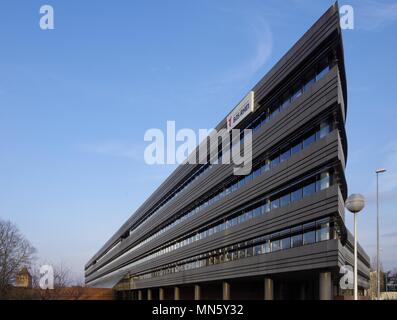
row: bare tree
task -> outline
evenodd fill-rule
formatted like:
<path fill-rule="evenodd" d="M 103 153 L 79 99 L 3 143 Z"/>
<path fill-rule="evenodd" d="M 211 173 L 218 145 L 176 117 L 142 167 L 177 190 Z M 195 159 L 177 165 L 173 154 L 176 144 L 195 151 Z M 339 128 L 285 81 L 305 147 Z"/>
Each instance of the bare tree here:
<path fill-rule="evenodd" d="M 24 236 L 20 232 L 18 228 L 14 224 L 9 221 L 0 220 L 0 298 L 6 298 L 9 289 L 15 280 L 17 273 L 24 267 L 30 267 L 34 257 L 36 250 Z"/>
<path fill-rule="evenodd" d="M 371 268 L 370 266 L 371 271 L 376 271 L 377 269 L 377 257 L 378 256 L 374 255 L 371 260 Z M 379 263 L 380 268 L 380 272 L 382 272 L 383 274 L 384 270 L 383 265 L 381 259 L 380 261 L 380 265 Z"/>
<path fill-rule="evenodd" d="M 55 264 L 47 261 L 37 264 L 33 269 L 33 285 L 38 291 L 40 295 L 40 299 L 45 300 L 53 300 L 64 299 L 68 298 L 77 299 L 81 296 L 82 292 L 82 287 L 79 282 L 78 282 L 73 279 L 71 270 L 63 263 Z M 54 282 L 54 289 L 41 289 L 39 284 L 41 275 L 40 274 L 40 265 L 49 265 L 53 268 Z"/>
<path fill-rule="evenodd" d="M 53 266 L 54 272 L 54 288 L 64 288 L 71 285 L 72 283 L 72 278 L 70 269 L 64 264 L 62 262 L 61 264 Z"/>

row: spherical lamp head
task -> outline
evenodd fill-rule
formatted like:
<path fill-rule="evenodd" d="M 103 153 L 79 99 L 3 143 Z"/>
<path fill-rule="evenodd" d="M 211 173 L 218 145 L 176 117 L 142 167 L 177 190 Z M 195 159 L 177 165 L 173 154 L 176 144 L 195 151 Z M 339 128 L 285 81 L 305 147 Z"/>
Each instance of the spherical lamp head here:
<path fill-rule="evenodd" d="M 348 210 L 353 213 L 357 213 L 361 211 L 364 207 L 365 203 L 365 199 L 363 195 L 359 194 L 351 194 L 346 200 L 345 205 Z"/>

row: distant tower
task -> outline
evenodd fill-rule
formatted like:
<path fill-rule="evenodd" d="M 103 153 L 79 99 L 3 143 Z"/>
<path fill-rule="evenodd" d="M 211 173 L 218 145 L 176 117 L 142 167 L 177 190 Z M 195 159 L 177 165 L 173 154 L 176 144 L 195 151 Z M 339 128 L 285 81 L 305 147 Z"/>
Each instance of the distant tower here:
<path fill-rule="evenodd" d="M 32 277 L 27 268 L 25 267 L 17 274 L 16 279 L 16 287 L 27 288 L 32 288 Z"/>

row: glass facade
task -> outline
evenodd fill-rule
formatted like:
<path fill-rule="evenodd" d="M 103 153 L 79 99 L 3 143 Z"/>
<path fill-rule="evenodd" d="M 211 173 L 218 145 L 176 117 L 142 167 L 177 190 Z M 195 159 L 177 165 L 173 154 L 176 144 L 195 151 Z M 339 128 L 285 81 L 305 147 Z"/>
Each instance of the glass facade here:
<path fill-rule="evenodd" d="M 134 280 L 139 280 L 162 276 L 170 274 L 213 265 L 247 258 L 298 247 L 328 240 L 335 239 L 337 235 L 335 231 L 336 222 L 329 218 L 326 218 L 286 229 L 280 231 L 269 235 L 265 235 L 246 241 L 238 243 L 183 260 L 172 264 L 166 265 L 156 271 L 139 275 L 133 277 Z"/>
<path fill-rule="evenodd" d="M 268 196 L 264 196 L 264 200 L 253 206 L 248 209 L 244 209 L 225 218 L 218 222 L 195 231 L 181 239 L 167 243 L 160 247 L 159 250 L 144 257 L 128 265 L 129 268 L 171 252 L 192 243 L 206 238 L 216 233 L 246 222 L 260 215 L 265 215 L 274 210 L 287 205 L 291 203 L 291 194 L 301 192 L 309 185 L 313 185 L 314 187 L 311 193 L 306 193 L 305 196 L 309 196 L 316 192 L 316 180 L 319 180 L 326 175 L 330 181 L 330 175 L 319 174 L 318 175 L 298 184 L 279 194 L 273 196 L 273 200 L 270 201 Z M 303 244 L 307 244 L 315 238 L 315 223 L 314 225 L 314 229 L 310 229 L 311 224 L 304 225 Z M 275 251 L 282 248 L 282 242 L 273 242 L 271 251 Z M 105 266 L 111 265 L 130 252 L 130 250 L 119 257 L 115 259 L 109 264 Z M 278 238 L 279 234 L 276 234 L 271 236 Z M 328 186 L 332 185 L 328 182 Z M 290 199 L 287 201 L 284 199 Z M 269 202 L 272 204 L 269 206 Z"/>

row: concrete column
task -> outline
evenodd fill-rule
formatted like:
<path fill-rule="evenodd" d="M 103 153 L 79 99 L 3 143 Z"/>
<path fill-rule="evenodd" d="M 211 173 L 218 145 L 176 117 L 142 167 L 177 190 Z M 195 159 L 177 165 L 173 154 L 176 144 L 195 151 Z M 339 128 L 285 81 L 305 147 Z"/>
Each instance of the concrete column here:
<path fill-rule="evenodd" d="M 180 288 L 178 287 L 174 287 L 174 300 L 180 300 Z"/>
<path fill-rule="evenodd" d="M 142 290 L 138 290 L 138 300 L 142 300 Z"/>
<path fill-rule="evenodd" d="M 165 296 L 164 288 L 159 288 L 159 300 L 164 300 Z"/>
<path fill-rule="evenodd" d="M 195 285 L 194 288 L 194 300 L 200 300 L 201 298 L 201 289 L 200 285 Z"/>
<path fill-rule="evenodd" d="M 332 300 L 332 289 L 331 272 L 320 272 L 319 275 L 319 299 L 322 300 Z"/>
<path fill-rule="evenodd" d="M 274 284 L 272 279 L 270 278 L 265 278 L 264 281 L 264 299 L 267 300 L 274 300 Z"/>
<path fill-rule="evenodd" d="M 147 291 L 147 300 L 152 300 L 152 291 L 153 290 L 149 289 Z"/>
<path fill-rule="evenodd" d="M 181 289 L 178 287 L 174 287 L 174 300 L 180 300 L 181 298 Z"/>
<path fill-rule="evenodd" d="M 223 290 L 223 300 L 230 300 L 230 284 L 228 282 L 224 281 L 222 284 Z"/>

